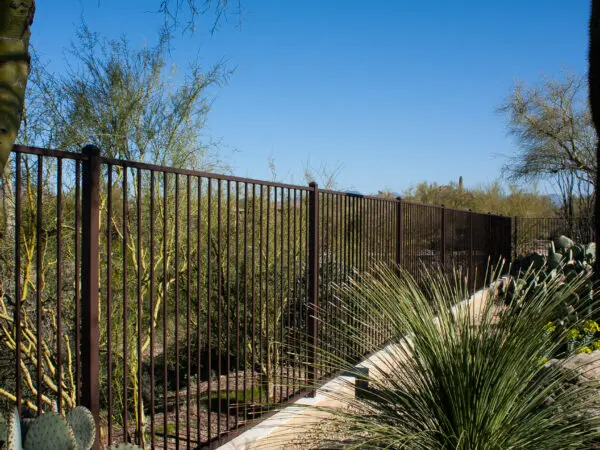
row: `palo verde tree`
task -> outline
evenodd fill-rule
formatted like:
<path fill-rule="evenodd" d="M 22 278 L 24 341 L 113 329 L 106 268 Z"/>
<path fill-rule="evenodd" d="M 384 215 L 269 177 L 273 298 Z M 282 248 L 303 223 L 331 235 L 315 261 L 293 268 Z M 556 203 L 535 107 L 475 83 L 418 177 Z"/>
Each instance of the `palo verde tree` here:
<path fill-rule="evenodd" d="M 210 170 L 223 166 L 209 153 L 210 147 L 201 142 L 201 135 L 211 102 L 206 90 L 226 83 L 231 72 L 220 62 L 205 70 L 196 62 L 191 62 L 188 70 L 181 71 L 175 66 L 168 67 L 169 33 L 160 33 L 156 47 L 133 48 L 126 39 L 105 40 L 84 25 L 78 32 L 70 52 L 75 62 L 64 76 L 56 76 L 45 70 L 40 60 L 35 66 L 30 78 L 32 98 L 27 103 L 27 123 L 23 135 L 24 139 L 39 145 L 58 147 L 62 149 L 76 151 L 86 144 L 94 144 L 101 148 L 104 155 L 109 157 Z"/>
<path fill-rule="evenodd" d="M 19 140 L 28 145 L 48 146 L 77 151 L 86 143 L 97 144 L 108 157 L 153 162 L 206 170 L 224 169 L 217 154 L 202 143 L 201 136 L 210 105 L 207 89 L 226 81 L 228 72 L 220 62 L 205 71 L 196 62 L 180 73 L 167 66 L 170 35 L 162 33 L 157 46 L 136 48 L 125 39 L 104 40 L 83 26 L 72 48 L 74 67 L 61 77 L 48 73 L 39 60 L 34 58 L 27 96 L 25 126 L 21 127 Z M 73 172 L 73 167 L 65 162 L 63 184 L 56 183 L 57 163 L 52 158 L 44 162 L 42 180 L 36 179 L 37 159 L 26 156 L 22 158 L 23 184 L 23 200 L 21 215 L 21 268 L 23 287 L 20 299 L 23 331 L 34 329 L 35 305 L 30 301 L 37 275 L 35 247 L 42 242 L 42 254 L 39 264 L 43 281 L 42 304 L 46 311 L 54 311 L 55 292 L 59 291 L 64 299 L 63 308 L 65 318 L 74 306 L 74 284 L 64 281 L 74 279 L 74 267 L 63 262 L 63 282 L 57 286 L 56 270 L 58 250 L 56 240 L 59 224 L 56 220 L 57 188 L 62 191 L 62 258 L 72 262 L 75 246 L 72 225 L 75 219 L 74 187 L 66 175 Z M 149 287 L 148 271 L 151 264 L 166 277 L 157 290 L 153 312 L 145 312 L 144 322 L 154 329 L 163 304 L 169 301 L 163 289 L 170 290 L 174 279 L 189 268 L 184 265 L 176 266 L 173 262 L 175 211 L 168 208 L 164 234 L 166 242 L 156 240 L 157 247 L 168 250 L 151 262 L 148 253 L 149 229 L 146 220 L 142 240 L 127 240 L 125 249 L 117 245 L 109 257 L 104 251 L 108 229 L 116 242 L 125 232 L 133 233 L 137 224 L 135 214 L 125 220 L 116 212 L 123 209 L 122 191 L 124 172 L 122 167 L 113 167 L 113 186 L 107 186 L 105 166 L 101 192 L 101 257 L 104 262 L 109 258 L 128 262 L 130 269 L 126 275 L 115 270 L 113 277 L 115 290 L 118 282 L 135 288 L 133 280 L 138 274 L 145 274 L 141 294 L 147 296 Z M 60 370 L 62 379 L 62 402 L 67 408 L 75 405 L 73 329 L 49 320 L 39 337 L 45 350 L 42 386 L 37 386 L 29 376 L 36 359 L 35 352 L 24 351 L 22 368 L 26 382 L 24 399 L 40 389 L 44 392 L 43 407 L 47 408 L 60 392 L 56 379 Z M 14 355 L 15 348 L 13 311 L 15 299 L 9 283 L 15 272 L 14 257 L 15 239 L 9 232 L 14 228 L 14 195 L 11 178 L 0 182 L 0 272 L 0 353 Z M 124 306 L 116 302 L 109 312 L 101 307 L 101 315 L 114 315 L 115 329 L 129 329 L 134 337 L 135 319 L 119 322 Z M 7 383 L 2 377 L 8 366 L 0 361 L 0 400 L 14 400 L 13 381 Z M 134 369 L 114 379 L 128 379 L 131 400 L 137 401 L 141 383 Z M 149 198 L 148 179 L 141 181 L 142 191 L 136 186 L 125 200 L 132 206 L 141 195 L 147 210 Z M 129 368 L 137 365 L 134 339 L 127 339 Z M 107 219 L 107 193 L 110 188 L 118 205 Z M 35 332 L 25 333 L 28 348 L 35 348 L 38 337 Z M 41 183 L 42 211 L 35 210 L 37 183 Z M 174 194 L 174 179 L 170 177 L 166 188 L 172 200 Z M 144 333 L 142 351 L 147 355 L 149 344 L 146 331 L 135 330 Z M 37 236 L 35 221 L 39 213 L 42 217 L 41 236 Z M 156 196 L 156 210 L 164 212 L 162 197 Z M 103 327 L 100 346 L 105 349 L 108 335 Z M 62 352 L 52 351 L 59 338 L 62 344 Z M 125 352 L 114 351 L 115 360 L 124 359 Z M 127 406 L 136 411 L 144 410 L 128 402 Z M 145 417 L 136 417 L 143 429 Z M 196 218 L 199 205 L 194 204 Z"/>
<path fill-rule="evenodd" d="M 21 123 L 31 59 L 29 47 L 29 41 L 31 34 L 30 28 L 33 22 L 35 13 L 35 0 L 23 0 L 19 1 L 5 0 L 0 0 L 0 174 L 4 173 L 4 168 L 18 133 Z M 189 0 L 185 2 L 166 0 L 161 0 L 158 5 L 159 12 L 165 16 L 165 27 L 170 32 L 179 25 L 178 16 L 182 5 L 186 5 L 189 11 L 189 21 L 186 28 L 193 30 L 197 17 L 202 14 L 211 12 L 215 15 L 212 27 L 213 32 L 229 7 L 229 0 Z"/>

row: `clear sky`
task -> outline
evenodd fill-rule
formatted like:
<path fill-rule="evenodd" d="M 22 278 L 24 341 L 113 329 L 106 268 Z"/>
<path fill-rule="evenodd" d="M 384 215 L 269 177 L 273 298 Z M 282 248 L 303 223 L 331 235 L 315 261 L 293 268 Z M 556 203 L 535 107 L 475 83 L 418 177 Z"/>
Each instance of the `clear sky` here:
<path fill-rule="evenodd" d="M 341 187 L 371 193 L 384 188 L 399 192 L 422 180 L 446 183 L 463 175 L 467 188 L 497 179 L 506 156 L 515 150 L 515 142 L 507 135 L 505 118 L 495 112 L 517 80 L 535 84 L 544 75 L 558 77 L 564 68 L 584 75 L 586 67 L 589 1 L 579 0 L 385 0 L 241 0 L 243 17 L 231 16 L 212 37 L 208 31 L 212 17 L 201 18 L 196 35 L 178 37 L 172 54 L 175 64 L 185 66 L 187 60 L 198 56 L 207 67 L 223 58 L 237 68 L 228 85 L 214 92 L 215 100 L 208 122 L 207 138 L 221 138 L 237 175 L 270 180 L 269 155 L 274 159 L 279 180 L 301 183 L 304 163 L 342 165 L 338 180 Z M 38 0 L 31 41 L 53 71 L 61 72 L 65 64 L 65 50 L 83 16 L 92 30 L 112 38 L 126 33 L 133 45 L 153 41 L 162 18 L 154 13 L 160 0 Z"/>

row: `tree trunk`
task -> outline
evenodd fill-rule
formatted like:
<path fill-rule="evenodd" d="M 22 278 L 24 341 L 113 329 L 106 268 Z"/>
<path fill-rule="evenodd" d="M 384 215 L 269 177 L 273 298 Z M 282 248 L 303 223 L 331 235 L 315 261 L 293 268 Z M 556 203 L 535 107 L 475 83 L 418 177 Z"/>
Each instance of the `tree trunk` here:
<path fill-rule="evenodd" d="M 4 168 L 17 135 L 21 120 L 24 102 L 26 85 L 30 67 L 29 43 L 30 33 L 30 27 L 33 21 L 35 9 L 35 0 L 0 0 L 0 174 L 4 174 Z"/>
<path fill-rule="evenodd" d="M 600 161 L 600 142 L 598 138 L 600 131 L 600 48 L 600 0 L 592 0 L 589 30 L 589 68 L 588 73 L 589 95 L 589 100 L 593 123 L 596 130 L 596 187 L 600 186 L 600 166 L 597 161 Z M 595 226 L 596 242 L 600 237 L 600 196 L 595 195 L 595 204 L 594 208 Z M 597 256 L 594 269 L 594 277 L 597 284 L 600 280 L 600 257 Z"/>

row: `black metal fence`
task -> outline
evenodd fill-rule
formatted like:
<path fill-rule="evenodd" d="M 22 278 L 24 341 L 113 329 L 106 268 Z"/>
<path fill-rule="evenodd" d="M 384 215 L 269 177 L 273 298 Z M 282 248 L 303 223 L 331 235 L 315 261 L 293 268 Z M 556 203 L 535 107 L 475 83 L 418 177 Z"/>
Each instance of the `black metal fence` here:
<path fill-rule="evenodd" d="M 346 352 L 358 361 L 365 350 L 355 343 L 342 349 L 344 321 L 353 321 L 351 312 L 343 318 L 336 311 L 335 285 L 376 264 L 401 264 L 418 278 L 423 265 L 457 271 L 473 284 L 484 275 L 488 261 L 511 255 L 511 218 L 318 189 L 318 185 L 298 186 L 104 158 L 91 146 L 78 153 L 16 146 L 11 157 L 10 174 L 2 184 L 0 309 L 0 401 L 42 412 L 56 403 L 60 411 L 82 404 L 89 407 L 98 421 L 98 441 L 103 445 L 128 441 L 156 448 L 216 447 L 264 414 L 268 404 L 285 402 L 311 393 L 309 387 L 333 375 L 333 368 L 318 364 L 315 346 Z M 388 336 L 365 326 L 366 337 L 372 345 L 383 345 Z"/>

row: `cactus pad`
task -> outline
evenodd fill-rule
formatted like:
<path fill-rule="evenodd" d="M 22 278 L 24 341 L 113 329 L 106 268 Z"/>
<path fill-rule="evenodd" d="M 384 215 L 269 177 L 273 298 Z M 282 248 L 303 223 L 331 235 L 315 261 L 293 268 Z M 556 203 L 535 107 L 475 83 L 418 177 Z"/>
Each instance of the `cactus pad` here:
<path fill-rule="evenodd" d="M 25 440 L 23 450 L 36 450 L 40 449 L 55 450 L 77 450 L 74 434 L 65 420 L 59 414 L 52 412 L 48 412 L 35 419 L 29 428 Z"/>
<path fill-rule="evenodd" d="M 557 251 L 562 253 L 565 254 L 567 250 L 571 248 L 573 246 L 574 242 L 569 238 L 563 235 L 562 235 L 557 238 L 554 239 L 554 243 L 556 250 Z"/>
<path fill-rule="evenodd" d="M 94 419 L 91 413 L 86 407 L 78 406 L 67 413 L 66 419 L 72 430 L 76 440 L 77 446 L 77 450 L 90 450 L 95 440 L 96 431 Z"/>
<path fill-rule="evenodd" d="M 22 440 L 21 431 L 20 420 L 17 408 L 15 407 L 10 415 L 8 419 L 8 430 L 6 448 L 9 450 L 22 450 Z"/>
<path fill-rule="evenodd" d="M 572 258 L 577 261 L 583 261 L 585 252 L 585 247 L 580 244 L 576 244 L 571 247 L 572 254 Z"/>
<path fill-rule="evenodd" d="M 556 268 L 560 265 L 563 258 L 563 254 L 556 252 L 554 253 L 549 254 L 547 261 L 548 268 L 551 270 Z"/>
<path fill-rule="evenodd" d="M 592 264 L 595 262 L 596 256 L 596 244 L 593 242 L 587 245 L 585 252 L 585 258 L 588 263 Z"/>

